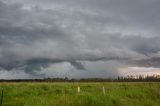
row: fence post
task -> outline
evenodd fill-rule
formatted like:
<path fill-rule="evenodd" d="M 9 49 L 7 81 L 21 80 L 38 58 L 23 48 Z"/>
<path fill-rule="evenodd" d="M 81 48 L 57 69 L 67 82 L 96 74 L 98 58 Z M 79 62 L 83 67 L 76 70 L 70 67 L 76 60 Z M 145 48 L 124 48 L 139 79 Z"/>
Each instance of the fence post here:
<path fill-rule="evenodd" d="M 104 85 L 102 88 L 103 95 L 105 95 L 106 94 Z"/>
<path fill-rule="evenodd" d="M 1 101 L 0 106 L 2 106 L 3 100 L 3 91 L 2 89 L 1 97 Z"/>
<path fill-rule="evenodd" d="M 80 86 L 78 86 L 77 91 L 79 94 L 80 92 Z"/>

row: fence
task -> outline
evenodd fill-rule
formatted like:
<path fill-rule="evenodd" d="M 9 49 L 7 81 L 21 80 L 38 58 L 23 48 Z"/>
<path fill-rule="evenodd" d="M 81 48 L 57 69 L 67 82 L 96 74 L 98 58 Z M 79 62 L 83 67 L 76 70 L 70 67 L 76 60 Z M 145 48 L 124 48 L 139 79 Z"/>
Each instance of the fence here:
<path fill-rule="evenodd" d="M 1 99 L 0 106 L 2 106 L 3 102 L 3 91 L 2 89 L 1 95 Z"/>

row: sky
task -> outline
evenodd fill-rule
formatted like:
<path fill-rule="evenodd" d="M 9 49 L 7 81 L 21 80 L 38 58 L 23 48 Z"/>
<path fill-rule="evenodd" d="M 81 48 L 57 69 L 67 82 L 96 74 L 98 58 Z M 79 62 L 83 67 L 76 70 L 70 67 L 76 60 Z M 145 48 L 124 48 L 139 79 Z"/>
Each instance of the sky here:
<path fill-rule="evenodd" d="M 160 13 L 159 15 L 160 7 L 160 0 L 0 0 L 0 79 L 16 79 L 37 78 L 58 77 L 81 78 L 114 78 L 118 76 L 135 75 L 141 74 L 144 75 L 160 74 Z"/>

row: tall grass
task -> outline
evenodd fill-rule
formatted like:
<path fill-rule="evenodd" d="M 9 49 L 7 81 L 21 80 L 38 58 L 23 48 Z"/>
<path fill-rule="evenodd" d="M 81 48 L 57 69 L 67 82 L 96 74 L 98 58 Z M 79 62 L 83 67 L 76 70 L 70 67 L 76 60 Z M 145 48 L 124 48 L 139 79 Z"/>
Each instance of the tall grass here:
<path fill-rule="evenodd" d="M 0 83 L 0 90 L 4 90 L 3 106 L 159 106 L 160 100 L 160 83 L 114 83 L 108 82 L 110 83 Z M 77 92 L 77 88 L 79 85 L 81 89 L 80 93 Z M 105 88 L 105 96 L 103 93 L 102 87 L 104 86 Z"/>

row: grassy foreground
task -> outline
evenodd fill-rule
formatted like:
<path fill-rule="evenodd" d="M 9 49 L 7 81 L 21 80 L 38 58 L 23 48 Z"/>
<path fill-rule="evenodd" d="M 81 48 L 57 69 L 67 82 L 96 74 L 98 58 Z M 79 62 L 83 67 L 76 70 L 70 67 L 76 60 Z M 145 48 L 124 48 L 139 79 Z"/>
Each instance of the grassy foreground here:
<path fill-rule="evenodd" d="M 123 83 L 113 83 L 109 82 L 107 83 L 0 83 L 0 93 L 2 89 L 4 92 L 3 102 L 2 106 L 159 106 L 160 104 L 160 83 L 149 83 L 145 82 L 137 83 Z M 80 93 L 77 93 L 77 88 L 78 84 L 80 87 Z M 103 85 L 105 88 L 105 96 L 102 89 Z M 0 95 L 1 97 L 1 92 Z"/>

